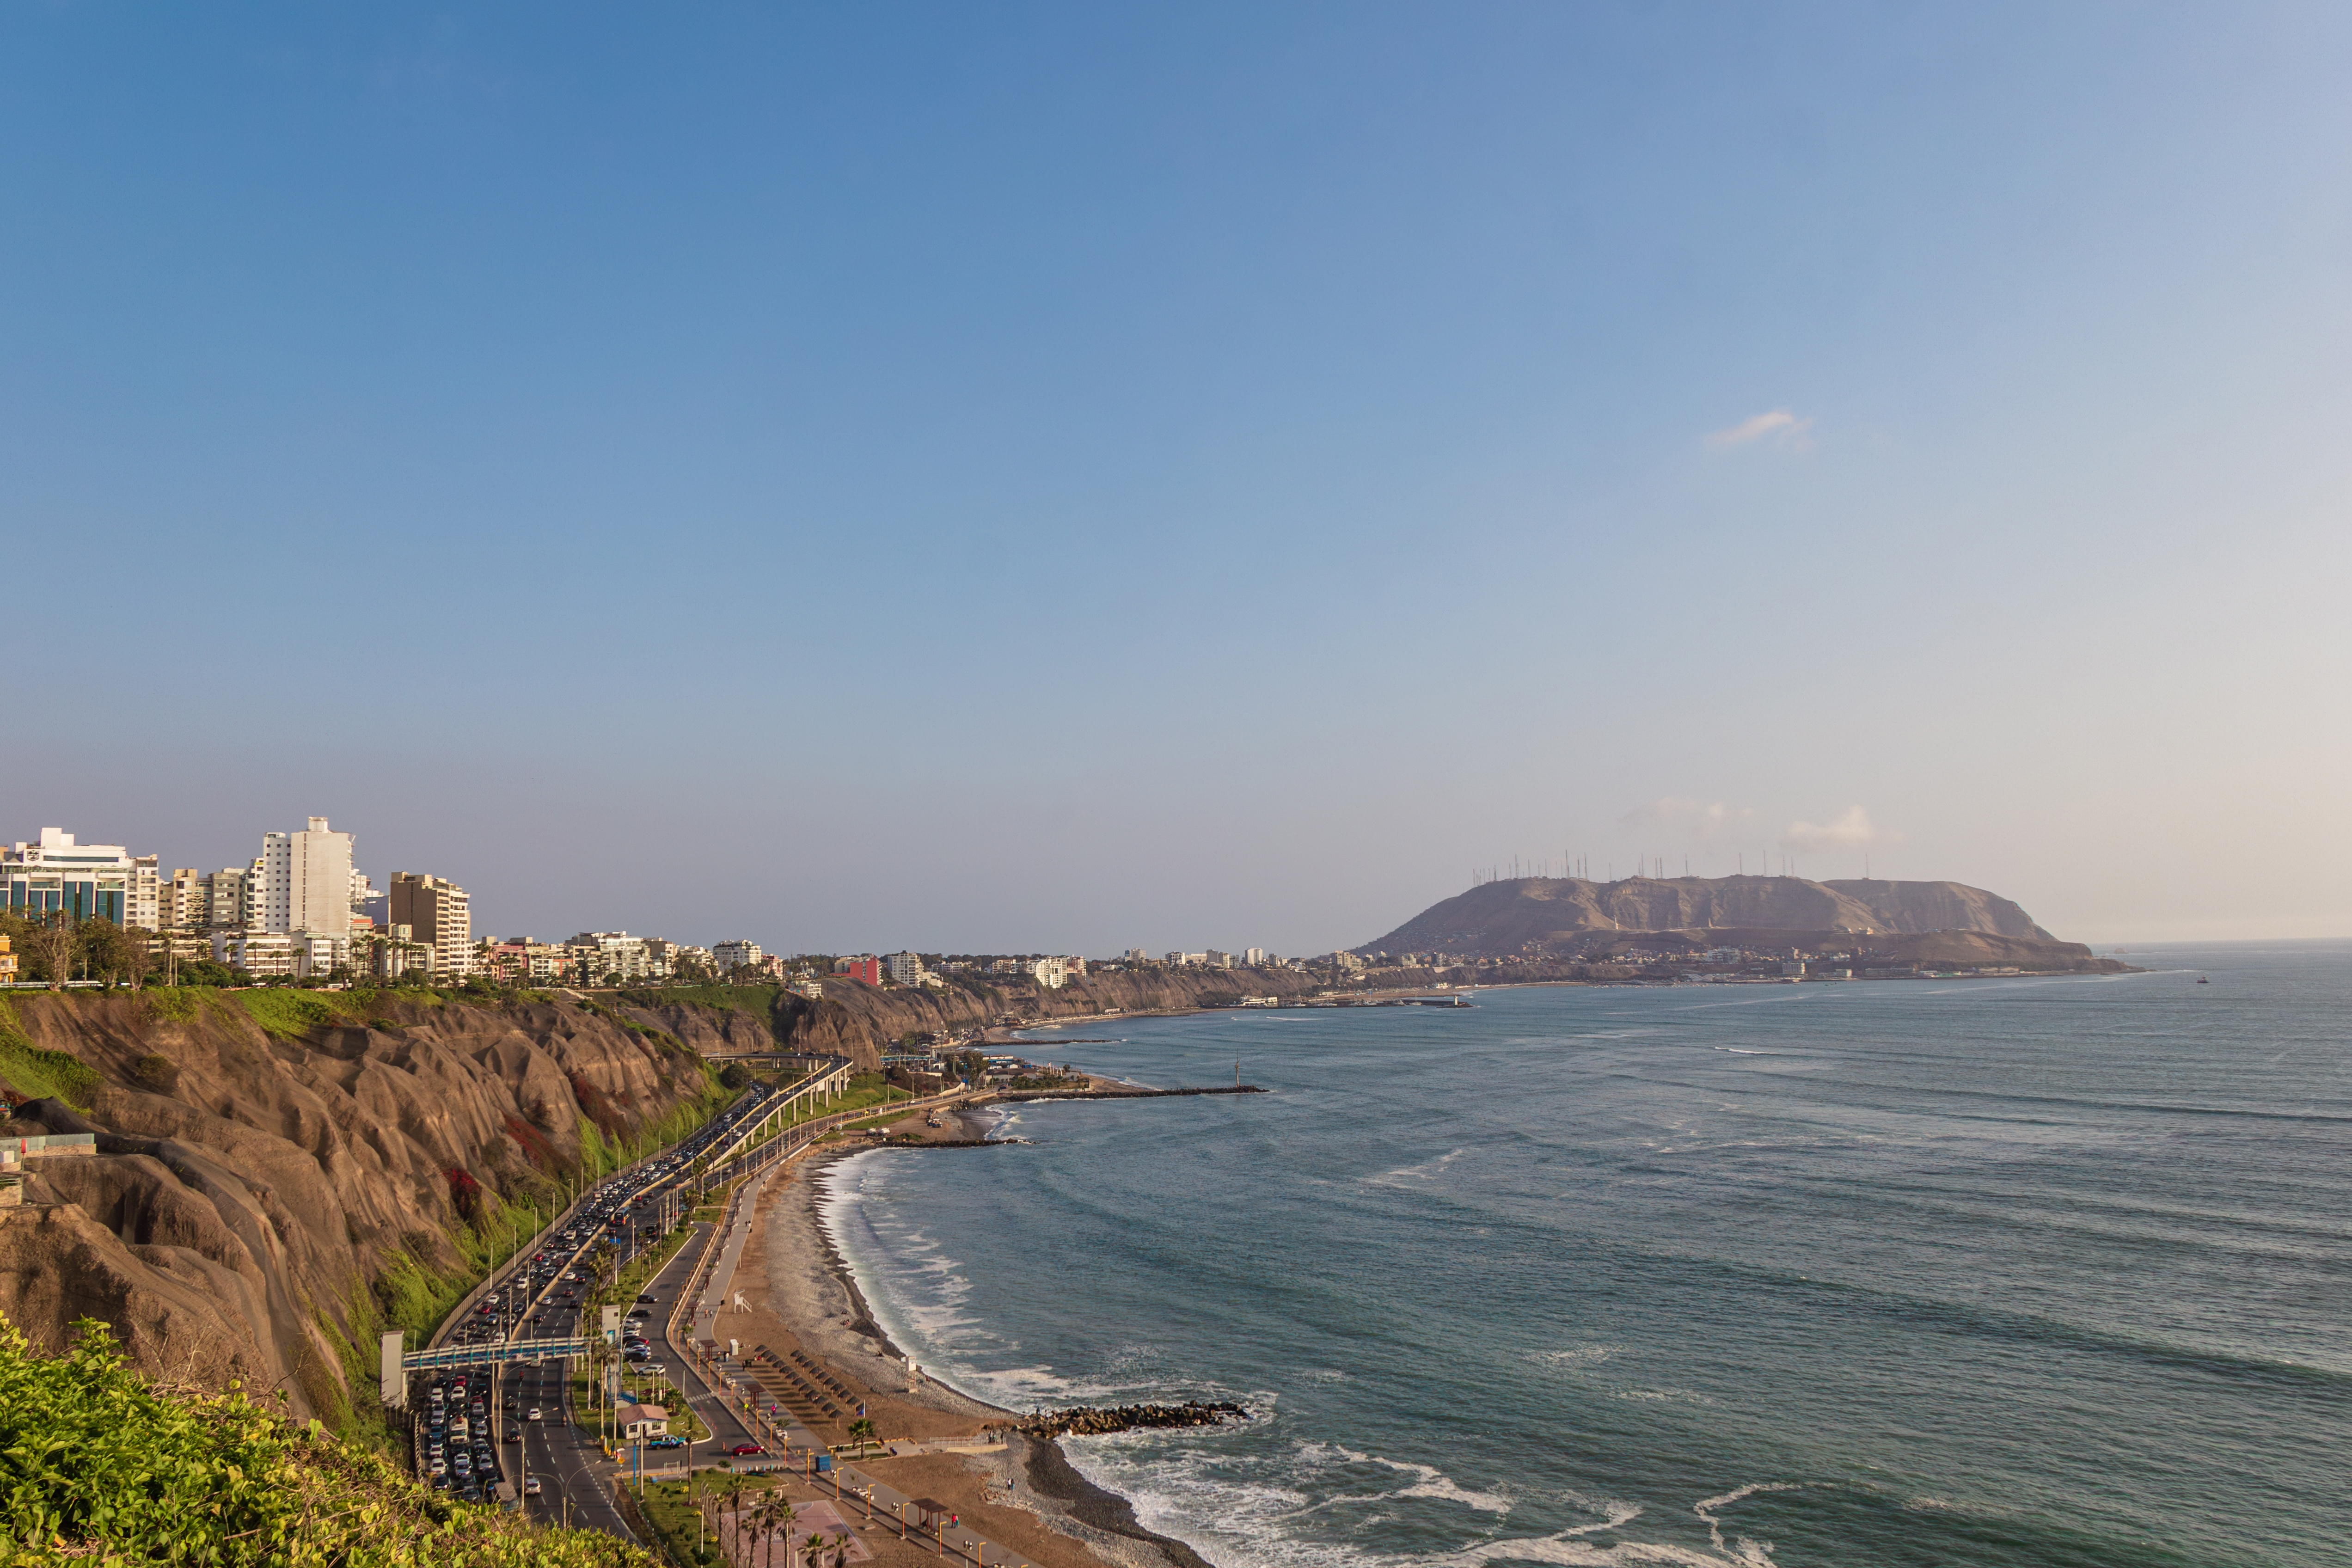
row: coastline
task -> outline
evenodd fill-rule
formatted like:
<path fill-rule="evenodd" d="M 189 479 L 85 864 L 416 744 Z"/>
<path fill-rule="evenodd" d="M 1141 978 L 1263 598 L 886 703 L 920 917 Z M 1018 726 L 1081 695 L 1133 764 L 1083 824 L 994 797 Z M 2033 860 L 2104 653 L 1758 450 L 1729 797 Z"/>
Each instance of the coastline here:
<path fill-rule="evenodd" d="M 760 1297 L 748 1310 L 728 1309 L 721 1332 L 772 1344 L 780 1335 L 861 1389 L 884 1436 L 909 1439 L 897 1458 L 859 1462 L 906 1490 L 927 1492 L 954 1505 L 974 1527 L 1028 1555 L 1037 1568 L 1213 1568 L 1191 1546 L 1144 1528 L 1129 1500 L 1086 1479 L 1055 1440 L 1032 1438 L 1009 1428 L 1021 1414 L 965 1394 L 926 1374 L 910 1389 L 908 1355 L 878 1322 L 821 1209 L 824 1174 L 837 1161 L 868 1151 L 852 1146 L 813 1152 L 762 1194 L 739 1279 Z M 954 1118 L 973 1139 L 984 1131 L 982 1116 L 961 1110 Z"/>

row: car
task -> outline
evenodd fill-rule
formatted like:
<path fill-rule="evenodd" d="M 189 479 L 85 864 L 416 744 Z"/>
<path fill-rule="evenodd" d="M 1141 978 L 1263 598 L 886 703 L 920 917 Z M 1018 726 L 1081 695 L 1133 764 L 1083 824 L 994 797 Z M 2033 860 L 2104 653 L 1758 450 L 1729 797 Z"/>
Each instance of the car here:
<path fill-rule="evenodd" d="M 427 1465 L 427 1474 L 436 1479 L 446 1477 L 448 1473 L 448 1468 L 445 1460 L 437 1457 L 429 1459 Z"/>
<path fill-rule="evenodd" d="M 542 1408 L 534 1405 L 526 1411 L 525 1420 L 532 1422 L 541 1422 L 543 1418 Z"/>
<path fill-rule="evenodd" d="M 639 1294 L 635 1300 L 640 1303 L 652 1303 L 656 1300 L 652 1294 Z"/>
<path fill-rule="evenodd" d="M 530 1476 L 525 1479 L 522 1489 L 523 1496 L 533 1497 L 541 1495 L 542 1490 L 541 1480 L 536 1476 Z"/>
<path fill-rule="evenodd" d="M 506 1442 L 510 1445 L 519 1444 L 522 1441 L 522 1431 L 520 1425 L 509 1428 L 506 1437 Z"/>
<path fill-rule="evenodd" d="M 733 1457 L 755 1457 L 766 1455 L 767 1450 L 759 1444 L 747 1442 L 736 1445 L 730 1451 Z"/>
<path fill-rule="evenodd" d="M 656 1362 L 647 1361 L 638 1364 L 637 1370 L 642 1374 L 650 1376 L 666 1374 L 665 1364 Z"/>
<path fill-rule="evenodd" d="M 646 1445 L 647 1448 L 667 1449 L 682 1447 L 686 1446 L 686 1440 L 679 1436 L 667 1435 L 647 1440 Z"/>

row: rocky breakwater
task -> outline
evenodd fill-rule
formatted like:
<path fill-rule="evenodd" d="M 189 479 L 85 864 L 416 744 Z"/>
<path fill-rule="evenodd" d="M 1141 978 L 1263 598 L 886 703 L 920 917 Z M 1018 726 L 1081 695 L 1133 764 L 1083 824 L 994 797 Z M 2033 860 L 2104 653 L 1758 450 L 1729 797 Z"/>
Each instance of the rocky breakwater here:
<path fill-rule="evenodd" d="M 725 1100 L 700 1058 L 672 1037 L 564 1000 L 499 1005 L 416 995 L 182 989 L 131 994 L 59 994 L 0 1001 L 0 1083 L 16 1110 L 5 1133 L 91 1132 L 95 1152 L 27 1160 L 22 1206 L 0 1212 L 0 1311 L 53 1353 L 84 1315 L 108 1321 L 141 1370 L 179 1383 L 285 1391 L 294 1413 L 348 1426 L 373 1405 L 374 1334 L 385 1328 L 425 1329 L 461 1291 L 516 1206 L 559 1209 L 566 1184 L 616 1159 L 622 1140 L 691 1125 Z"/>
<path fill-rule="evenodd" d="M 1246 1408 L 1230 1402 L 1189 1401 L 1181 1405 L 1140 1405 L 1113 1407 L 1077 1407 L 1052 1413 L 1039 1413 L 1012 1424 L 1013 1428 L 1034 1438 L 1048 1439 L 1066 1436 L 1106 1435 L 1137 1429 L 1194 1427 L 1218 1426 L 1251 1419 Z"/>

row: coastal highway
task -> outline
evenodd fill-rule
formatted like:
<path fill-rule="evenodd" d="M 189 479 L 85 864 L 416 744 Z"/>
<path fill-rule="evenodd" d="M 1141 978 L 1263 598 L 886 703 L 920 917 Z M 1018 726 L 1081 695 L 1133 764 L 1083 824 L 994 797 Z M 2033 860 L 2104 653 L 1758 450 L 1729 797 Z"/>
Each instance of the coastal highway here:
<path fill-rule="evenodd" d="M 659 1238 L 682 1207 L 692 1161 L 703 1149 L 727 1146 L 788 1100 L 847 1066 L 836 1057 L 792 1085 L 753 1089 L 677 1144 L 634 1163 L 588 1190 L 529 1246 L 467 1295 L 431 1337 L 427 1348 L 478 1347 L 487 1353 L 502 1348 L 519 1358 L 530 1340 L 569 1338 L 594 1331 L 579 1304 L 591 1291 L 591 1261 L 594 1247 L 610 1237 L 625 1263 Z M 540 1477 L 543 1495 L 525 1500 L 542 1517 L 570 1517 L 574 1523 L 628 1537 L 596 1467 L 604 1463 L 593 1437 L 571 1426 L 564 1417 L 567 1362 L 551 1358 L 473 1367 L 469 1392 L 485 1391 L 489 1455 L 481 1479 L 503 1479 L 515 1498 L 528 1475 Z M 422 1436 L 439 1441 L 420 1394 L 436 1374 L 417 1373 L 411 1379 L 410 1404 L 428 1424 Z M 521 1418 L 535 1405 L 548 1418 L 535 1424 Z M 436 1483 L 455 1489 L 453 1477 Z"/>
<path fill-rule="evenodd" d="M 508 1333 L 518 1348 L 533 1339 L 561 1339 L 595 1331 L 577 1304 L 585 1292 L 585 1260 L 595 1241 L 611 1233 L 627 1258 L 660 1236 L 654 1219 L 665 1193 L 688 1182 L 693 1154 L 805 1087 L 808 1079 L 746 1100 L 682 1144 L 603 1184 L 575 1209 L 572 1226 L 551 1230 L 557 1246 L 539 1247 L 500 1276 L 500 1283 L 520 1282 L 520 1289 L 505 1289 L 492 1317 L 512 1322 Z M 612 1483 L 630 1468 L 604 1458 L 595 1434 L 565 1419 L 569 1363 L 551 1357 L 542 1363 L 518 1363 L 499 1381 L 509 1422 L 535 1405 L 545 1414 L 541 1423 L 523 1422 L 520 1445 L 499 1445 L 503 1465 L 541 1479 L 542 1495 L 524 1501 L 535 1516 L 590 1528 L 634 1540 L 613 1504 Z M 692 1324 L 680 1310 L 679 1292 L 689 1289 L 717 1226 L 697 1220 L 694 1234 L 642 1292 L 654 1302 L 623 1301 L 624 1311 L 646 1310 L 641 1322 L 667 1377 L 716 1436 L 688 1450 L 656 1451 L 646 1458 L 714 1458 L 739 1443 L 753 1440 L 726 1402 L 694 1375 L 686 1341 Z M 845 1123 L 872 1117 L 879 1108 L 867 1107 L 814 1119 L 742 1153 L 709 1176 L 713 1182 L 750 1175 L 750 1186 Z M 965 1091 L 890 1106 L 900 1114 L 970 1097 Z M 814 1445 L 814 1436 L 800 1430 L 792 1435 L 803 1447 Z"/>

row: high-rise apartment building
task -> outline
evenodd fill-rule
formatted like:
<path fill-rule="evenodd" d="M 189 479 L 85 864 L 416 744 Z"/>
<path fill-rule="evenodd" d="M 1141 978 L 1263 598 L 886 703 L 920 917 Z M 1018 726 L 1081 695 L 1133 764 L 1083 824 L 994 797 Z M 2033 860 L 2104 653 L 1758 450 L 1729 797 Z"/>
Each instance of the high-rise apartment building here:
<path fill-rule="evenodd" d="M 75 836 L 54 827 L 42 827 L 37 842 L 16 842 L 11 849 L 0 849 L 0 884 L 5 884 L 6 906 L 16 914 L 36 917 L 60 911 L 76 921 L 98 916 L 126 927 L 135 911 L 140 863 L 121 846 L 76 844 Z M 150 911 L 152 906 L 153 859 L 145 860 Z"/>
<path fill-rule="evenodd" d="M 167 882 L 158 881 L 158 923 L 164 929 L 191 930 L 208 925 L 205 876 L 196 868 L 175 868 Z"/>
<path fill-rule="evenodd" d="M 887 955 L 884 961 L 886 973 L 894 984 L 903 986 L 919 984 L 925 973 L 925 968 L 919 955 L 910 951 L 905 951 Z"/>
<path fill-rule="evenodd" d="M 432 949 L 433 973 L 441 978 L 463 978 L 469 971 L 472 954 L 468 899 L 465 890 L 447 879 L 426 874 L 394 872 L 389 892 L 389 924 L 410 927 L 414 941 Z"/>
<path fill-rule="evenodd" d="M 226 868 L 205 876 L 205 924 L 215 931 L 259 930 L 260 924 L 261 861 L 257 859 L 245 868 Z"/>
<path fill-rule="evenodd" d="M 264 835 L 259 897 L 260 930 L 276 932 L 307 931 L 347 940 L 350 929 L 351 898 L 353 887 L 353 835 L 331 831 L 326 817 L 312 816 L 303 831 Z"/>
<path fill-rule="evenodd" d="M 152 931 L 160 928 L 159 856 L 133 857 L 125 922 L 128 928 Z"/>

